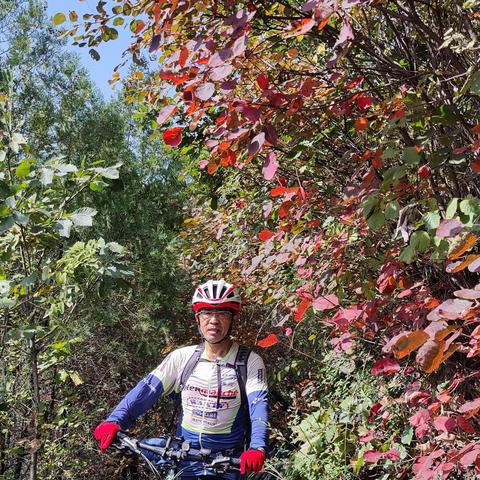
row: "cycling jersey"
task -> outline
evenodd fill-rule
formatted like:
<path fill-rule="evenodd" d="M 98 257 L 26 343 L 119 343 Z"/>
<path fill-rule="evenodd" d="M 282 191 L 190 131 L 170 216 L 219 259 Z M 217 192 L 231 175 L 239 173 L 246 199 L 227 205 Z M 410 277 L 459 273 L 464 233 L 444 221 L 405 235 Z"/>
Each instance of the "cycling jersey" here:
<path fill-rule="evenodd" d="M 178 349 L 170 353 L 160 365 L 138 383 L 119 403 L 106 421 L 117 422 L 123 429 L 129 428 L 137 418 L 151 408 L 161 395 L 176 398 L 181 395 L 182 414 L 177 433 L 190 442 L 194 448 L 206 448 L 216 451 L 233 448 L 243 450 L 244 433 L 247 422 L 251 422 L 251 431 L 250 448 L 267 448 L 267 391 L 265 367 L 262 358 L 252 351 L 249 356 L 247 366 L 247 379 L 245 387 L 248 403 L 248 409 L 250 418 L 246 418 L 245 409 L 241 408 L 241 395 L 234 364 L 238 349 L 238 344 L 234 343 L 225 357 L 215 361 L 208 360 L 204 351 L 182 391 L 180 391 L 180 377 L 187 362 L 194 352 L 197 346 L 190 346 Z"/>

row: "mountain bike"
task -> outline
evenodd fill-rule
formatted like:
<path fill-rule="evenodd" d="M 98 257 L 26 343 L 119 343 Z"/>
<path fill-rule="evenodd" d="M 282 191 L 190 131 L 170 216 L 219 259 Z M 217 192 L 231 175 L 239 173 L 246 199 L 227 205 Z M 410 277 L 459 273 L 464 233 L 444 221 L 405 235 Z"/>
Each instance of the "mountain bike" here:
<path fill-rule="evenodd" d="M 240 459 L 223 453 L 213 453 L 208 449 L 193 449 L 189 442 L 177 437 L 165 436 L 149 439 L 139 440 L 129 436 L 124 432 L 118 432 L 114 444 L 116 448 L 123 452 L 142 458 L 156 478 L 168 480 L 174 480 L 183 475 L 192 475 L 192 470 L 198 471 L 199 467 L 203 470 L 201 476 L 213 473 L 220 475 L 232 470 L 239 470 Z"/>

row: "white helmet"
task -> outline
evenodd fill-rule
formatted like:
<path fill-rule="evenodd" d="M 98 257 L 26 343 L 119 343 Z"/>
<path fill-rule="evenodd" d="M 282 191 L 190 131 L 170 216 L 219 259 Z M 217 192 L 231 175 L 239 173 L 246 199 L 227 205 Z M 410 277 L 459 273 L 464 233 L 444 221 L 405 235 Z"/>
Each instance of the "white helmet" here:
<path fill-rule="evenodd" d="M 210 280 L 198 286 L 195 291 L 192 300 L 192 305 L 195 313 L 204 308 L 217 309 L 231 309 L 238 313 L 239 313 L 241 305 L 241 297 L 233 285 L 222 280 Z"/>

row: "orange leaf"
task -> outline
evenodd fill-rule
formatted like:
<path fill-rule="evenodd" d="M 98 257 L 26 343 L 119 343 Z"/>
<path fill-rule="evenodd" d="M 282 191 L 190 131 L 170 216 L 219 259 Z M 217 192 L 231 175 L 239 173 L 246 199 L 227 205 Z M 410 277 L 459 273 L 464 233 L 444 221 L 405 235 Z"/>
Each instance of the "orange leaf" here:
<path fill-rule="evenodd" d="M 428 339 L 429 335 L 422 330 L 417 330 L 401 337 L 392 347 L 392 351 L 397 359 L 401 359 L 425 343 Z"/>
<path fill-rule="evenodd" d="M 427 373 L 431 373 L 437 369 L 440 365 L 443 359 L 444 350 L 446 345 L 444 341 L 429 340 L 425 343 L 424 343 L 417 353 L 416 360 L 422 369 Z"/>
<path fill-rule="evenodd" d="M 432 309 L 440 305 L 440 301 L 438 299 L 429 297 L 425 299 L 425 305 L 424 303 L 425 308 L 430 309 Z"/>
<path fill-rule="evenodd" d="M 473 247 L 478 240 L 478 238 L 475 234 L 471 233 L 469 233 L 464 240 L 461 245 L 454 249 L 448 256 L 449 260 L 454 260 L 458 258 L 463 255 L 466 251 Z"/>
<path fill-rule="evenodd" d="M 262 241 L 267 241 L 273 237 L 274 235 L 275 234 L 268 229 L 265 229 L 260 232 L 259 231 L 258 238 Z"/>
<path fill-rule="evenodd" d="M 456 327 L 452 325 L 451 325 L 447 327 L 446 328 L 439 331 L 435 334 L 435 340 L 439 341 L 442 340 L 443 340 L 452 332 L 460 330 Z"/>
<path fill-rule="evenodd" d="M 215 160 L 211 160 L 208 164 L 207 166 L 207 170 L 210 175 L 214 174 L 218 169 L 219 165 L 218 164 Z"/>
<path fill-rule="evenodd" d="M 268 348 L 278 343 L 279 341 L 277 335 L 271 333 L 261 340 L 257 341 L 257 345 L 263 348 Z"/>
<path fill-rule="evenodd" d="M 297 309 L 294 320 L 296 321 L 294 322 L 300 322 L 302 319 L 306 311 L 311 305 L 311 300 L 307 299 L 303 299 L 298 306 Z"/>
<path fill-rule="evenodd" d="M 480 134 L 480 124 L 479 124 L 475 125 L 475 126 L 471 128 L 471 131 L 474 133 Z"/>
<path fill-rule="evenodd" d="M 479 258 L 480 258 L 480 255 L 468 255 L 463 262 L 462 262 L 453 269 L 451 273 L 456 273 L 461 271 L 468 267 L 469 265 Z"/>
<path fill-rule="evenodd" d="M 369 122 L 367 118 L 365 117 L 360 117 L 355 121 L 354 126 L 354 128 L 358 131 L 362 131 L 368 128 Z"/>
<path fill-rule="evenodd" d="M 236 162 L 236 154 L 233 150 L 229 150 L 222 152 L 222 153 L 220 161 L 221 165 L 226 167 L 229 166 L 234 166 Z"/>
<path fill-rule="evenodd" d="M 330 18 L 330 16 L 328 16 L 321 21 L 318 26 L 318 30 L 322 30 L 328 23 Z"/>

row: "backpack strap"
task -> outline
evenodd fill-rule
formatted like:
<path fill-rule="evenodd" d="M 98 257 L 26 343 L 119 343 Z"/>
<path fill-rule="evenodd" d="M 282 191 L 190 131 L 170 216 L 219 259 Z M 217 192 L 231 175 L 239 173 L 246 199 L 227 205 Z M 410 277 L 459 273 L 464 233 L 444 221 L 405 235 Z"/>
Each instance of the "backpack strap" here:
<path fill-rule="evenodd" d="M 240 390 L 241 400 L 241 408 L 243 409 L 246 421 L 244 440 L 247 449 L 250 442 L 251 430 L 250 415 L 246 390 L 247 374 L 247 367 L 248 361 L 251 351 L 250 349 L 244 346 L 239 346 L 235 360 L 235 364 L 234 365 Z"/>
<path fill-rule="evenodd" d="M 205 348 L 204 343 L 200 343 L 202 344 L 197 345 L 194 352 L 187 362 L 182 372 L 179 385 L 180 393 L 184 388 L 186 383 L 193 372 L 193 371 L 200 360 L 202 354 Z"/>
<path fill-rule="evenodd" d="M 176 432 L 176 426 L 179 420 L 179 416 L 181 408 L 181 395 L 182 391 L 185 387 L 186 383 L 193 372 L 193 371 L 200 360 L 205 347 L 203 342 L 202 344 L 197 345 L 193 353 L 186 363 L 184 368 L 181 374 L 179 384 L 179 391 L 177 396 L 175 400 L 175 404 L 171 421 L 167 431 L 171 431 L 174 436 Z"/>

